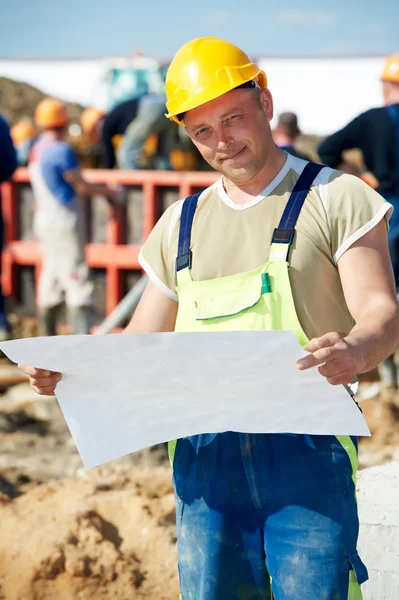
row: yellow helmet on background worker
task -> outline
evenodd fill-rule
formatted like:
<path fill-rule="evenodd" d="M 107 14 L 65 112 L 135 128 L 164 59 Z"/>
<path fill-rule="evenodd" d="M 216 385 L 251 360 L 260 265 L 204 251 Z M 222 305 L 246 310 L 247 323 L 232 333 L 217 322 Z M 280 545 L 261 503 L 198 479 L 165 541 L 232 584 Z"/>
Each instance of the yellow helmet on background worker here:
<path fill-rule="evenodd" d="M 10 130 L 10 133 L 14 144 L 17 145 L 27 140 L 32 139 L 36 137 L 38 133 L 35 127 L 31 121 L 27 119 L 22 119 L 15 124 Z"/>
<path fill-rule="evenodd" d="M 390 83 L 399 84 L 399 54 L 395 54 L 387 57 L 385 65 L 383 72 L 380 77 L 381 81 L 392 82 Z"/>
<path fill-rule="evenodd" d="M 64 102 L 54 98 L 49 97 L 42 100 L 37 106 L 35 112 L 35 121 L 36 125 L 44 129 L 55 128 L 60 128 L 66 126 L 70 120 L 68 110 Z"/>
<path fill-rule="evenodd" d="M 182 125 L 182 120 L 179 116 L 228 92 L 235 88 L 252 80 L 256 80 L 262 89 L 267 87 L 267 79 L 265 73 L 257 67 L 241 49 L 229 42 L 219 38 L 211 37 L 204 37 L 190 41 L 180 48 L 173 59 L 167 72 L 165 84 L 167 101 L 166 106 L 168 113 L 166 117 Z"/>
<path fill-rule="evenodd" d="M 93 133 L 95 127 L 99 120 L 103 118 L 106 113 L 100 110 L 93 107 L 87 107 L 82 113 L 80 120 L 81 125 L 83 133 L 89 136 Z"/>

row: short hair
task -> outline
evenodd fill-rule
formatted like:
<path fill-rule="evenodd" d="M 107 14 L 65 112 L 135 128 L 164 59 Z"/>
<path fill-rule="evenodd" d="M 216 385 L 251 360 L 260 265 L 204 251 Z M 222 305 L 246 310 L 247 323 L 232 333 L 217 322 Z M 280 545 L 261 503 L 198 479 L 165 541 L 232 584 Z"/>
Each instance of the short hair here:
<path fill-rule="evenodd" d="M 296 114 L 292 112 L 284 112 L 279 115 L 278 122 L 278 126 L 285 130 L 288 135 L 293 136 L 297 135 L 301 132 L 298 125 L 298 119 Z"/>

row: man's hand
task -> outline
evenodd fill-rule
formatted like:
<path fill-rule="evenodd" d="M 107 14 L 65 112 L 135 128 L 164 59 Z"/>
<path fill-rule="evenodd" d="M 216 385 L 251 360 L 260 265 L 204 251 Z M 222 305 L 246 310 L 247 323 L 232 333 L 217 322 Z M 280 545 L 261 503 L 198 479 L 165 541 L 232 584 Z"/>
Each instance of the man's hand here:
<path fill-rule="evenodd" d="M 31 366 L 27 366 L 19 364 L 18 367 L 29 376 L 29 381 L 32 388 L 38 395 L 54 396 L 57 383 L 61 380 L 62 376 L 60 373 L 35 368 Z"/>
<path fill-rule="evenodd" d="M 109 198 L 113 204 L 118 205 L 122 205 L 126 204 L 127 199 L 127 195 L 126 188 L 118 184 L 114 186 L 110 185 L 108 187 L 108 192 Z"/>
<path fill-rule="evenodd" d="M 356 360 L 354 351 L 345 339 L 338 333 L 332 332 L 326 334 L 319 338 L 313 338 L 303 349 L 311 354 L 297 361 L 297 369 L 304 370 L 321 364 L 318 370 L 327 380 L 332 385 L 346 384 L 350 383 L 360 370 Z"/>

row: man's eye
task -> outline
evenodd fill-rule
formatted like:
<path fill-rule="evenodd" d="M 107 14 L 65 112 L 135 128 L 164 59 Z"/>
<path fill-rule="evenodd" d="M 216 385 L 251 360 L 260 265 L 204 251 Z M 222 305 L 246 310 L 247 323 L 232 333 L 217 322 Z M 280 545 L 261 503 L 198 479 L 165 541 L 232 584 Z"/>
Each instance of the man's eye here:
<path fill-rule="evenodd" d="M 237 115 L 233 115 L 227 118 L 226 121 L 227 123 L 231 123 L 233 121 L 240 120 L 242 117 L 242 115 L 236 114 Z"/>
<path fill-rule="evenodd" d="M 201 129 L 197 131 L 195 135 L 197 136 L 195 137 L 201 136 L 207 133 L 208 132 L 208 128 L 201 128 Z"/>

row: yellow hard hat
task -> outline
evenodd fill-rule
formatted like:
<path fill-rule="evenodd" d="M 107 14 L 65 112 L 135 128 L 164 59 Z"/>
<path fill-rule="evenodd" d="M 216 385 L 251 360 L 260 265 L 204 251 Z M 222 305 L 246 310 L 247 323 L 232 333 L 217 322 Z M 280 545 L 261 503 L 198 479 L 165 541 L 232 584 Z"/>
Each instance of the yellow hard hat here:
<path fill-rule="evenodd" d="M 68 110 L 64 102 L 57 99 L 48 97 L 42 100 L 37 106 L 35 112 L 35 122 L 39 127 L 46 128 L 58 128 L 66 126 L 70 120 Z"/>
<path fill-rule="evenodd" d="M 10 129 L 10 133 L 13 141 L 16 145 L 27 140 L 35 138 L 37 134 L 37 130 L 29 120 L 25 119 L 20 121 L 19 121 Z"/>
<path fill-rule="evenodd" d="M 388 57 L 385 64 L 384 70 L 381 76 L 381 81 L 385 81 L 397 84 L 399 84 L 399 54 L 395 54 Z"/>
<path fill-rule="evenodd" d="M 165 83 L 167 100 L 166 105 L 168 112 L 165 117 L 178 123 L 183 124 L 179 116 L 190 110 L 218 97 L 235 88 L 252 80 L 256 80 L 261 88 L 267 88 L 267 79 L 265 73 L 257 67 L 241 49 L 231 43 L 219 38 L 211 37 L 204 37 L 190 41 L 180 48 L 173 59 L 168 70 Z"/>
<path fill-rule="evenodd" d="M 81 125 L 83 133 L 87 135 L 91 135 L 94 129 L 97 122 L 105 116 L 105 112 L 95 108 L 91 107 L 87 107 L 82 113 L 80 120 Z"/>

